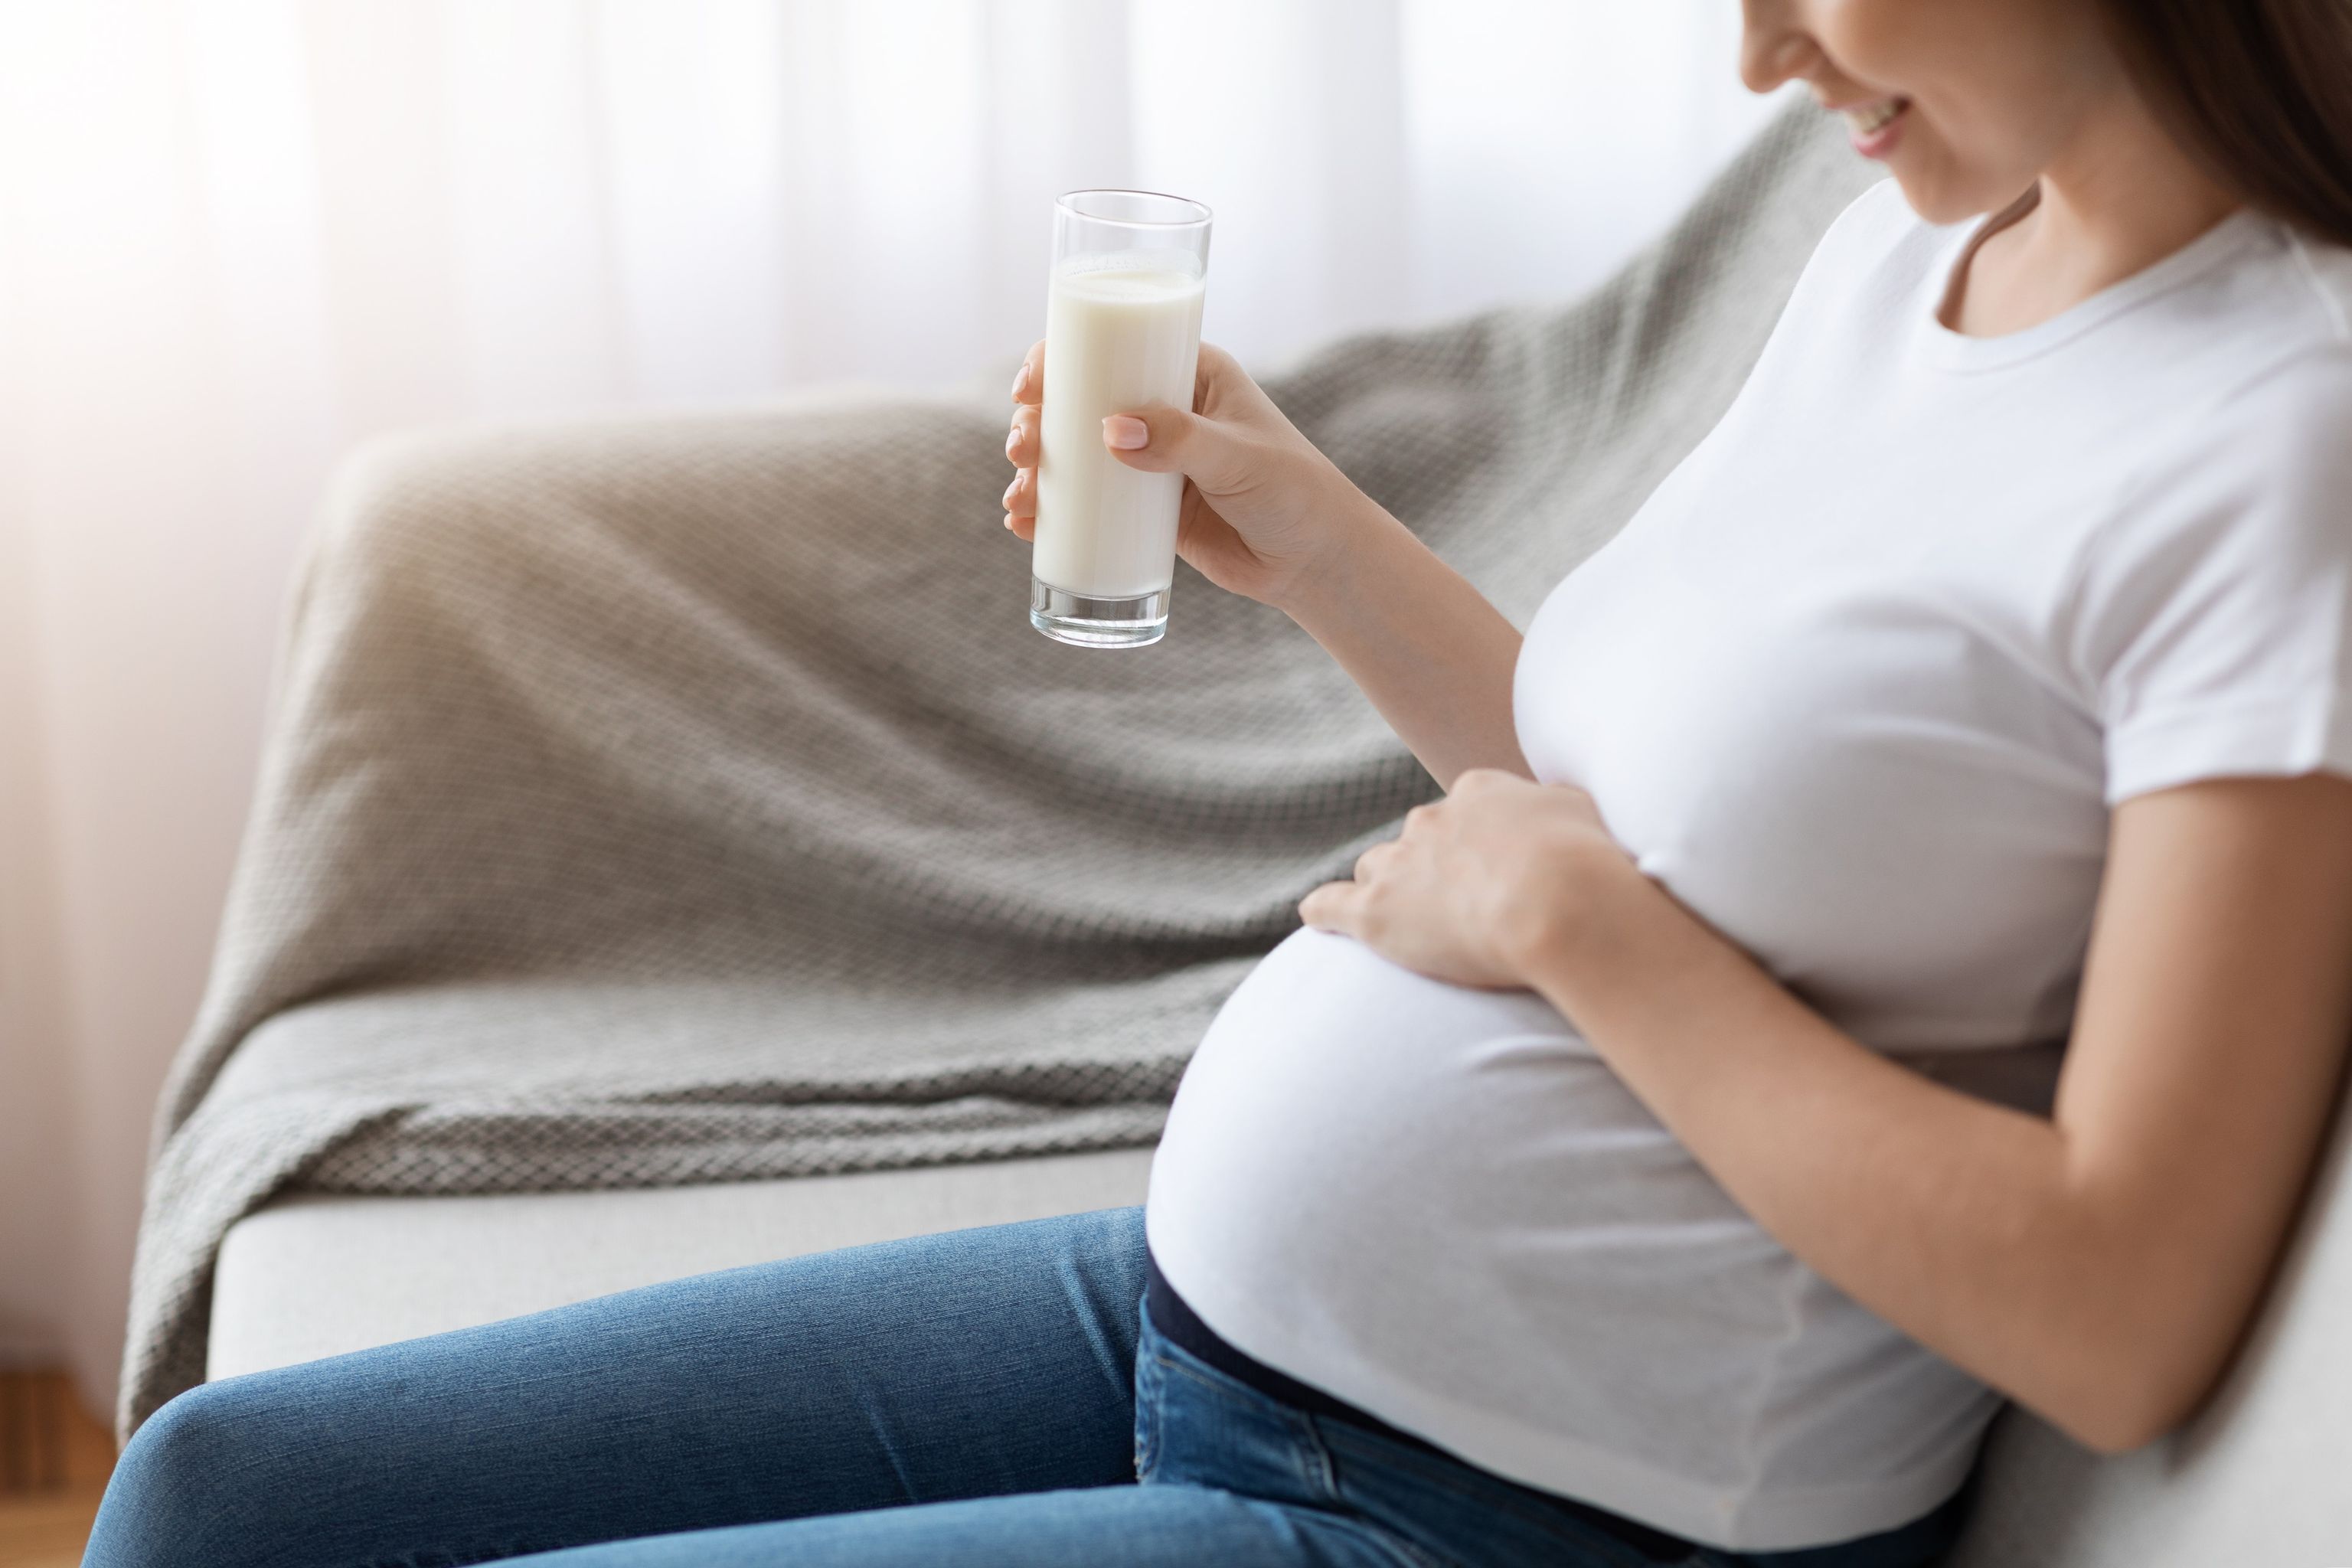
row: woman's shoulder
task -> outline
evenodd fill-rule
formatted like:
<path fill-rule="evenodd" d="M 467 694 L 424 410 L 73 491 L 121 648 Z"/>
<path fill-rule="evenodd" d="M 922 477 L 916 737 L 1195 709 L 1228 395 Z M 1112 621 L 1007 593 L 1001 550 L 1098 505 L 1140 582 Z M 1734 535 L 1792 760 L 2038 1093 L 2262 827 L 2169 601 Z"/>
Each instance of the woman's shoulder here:
<path fill-rule="evenodd" d="M 2309 313 L 2290 331 L 2274 333 L 2241 359 L 2219 361 L 2200 398 L 2177 408 L 2157 447 L 2152 468 L 2164 483 L 2177 483 L 2184 470 L 2229 476 L 2246 488 L 2272 494 L 2308 489 L 2312 480 L 2325 475 L 2324 494 L 2313 496 L 2338 524 L 2352 518 L 2352 489 L 2336 487 L 2352 483 L 2352 333 L 2336 330 L 2326 320 L 2312 322 Z"/>
<path fill-rule="evenodd" d="M 2234 477 L 2242 487 L 2288 502 L 2347 549 L 2352 549 L 2352 336 L 2331 336 L 2312 341 L 2260 366 L 2233 384 L 2220 389 L 2208 414 L 2184 437 L 2181 456 Z"/>
<path fill-rule="evenodd" d="M 2203 387 L 2211 416 L 2226 418 L 2235 410 L 2302 398 L 2326 400 L 2342 378 L 2352 347 L 2352 251 L 2315 238 L 2265 215 L 2243 209 L 2177 256 L 2149 269 L 2149 278 L 2178 271 L 2156 302 L 2148 347 Z"/>
<path fill-rule="evenodd" d="M 2327 242 L 2279 224 L 2279 234 L 2294 272 L 2294 285 L 2303 290 L 2317 321 L 2315 335 L 2341 348 L 2352 345 L 2352 247 Z"/>
<path fill-rule="evenodd" d="M 2254 365 L 2161 428 L 2147 460 L 2123 492 L 2098 536 L 2102 554 L 2175 570 L 2210 570 L 2219 565 L 2277 584 L 2352 581 L 2352 340 L 2320 341 Z"/>
<path fill-rule="evenodd" d="M 2243 439 L 2270 428 L 2290 441 L 2323 441 L 2352 450 L 2352 336 L 2315 339 L 2279 356 L 2219 394 L 2213 412 L 2232 437 Z"/>

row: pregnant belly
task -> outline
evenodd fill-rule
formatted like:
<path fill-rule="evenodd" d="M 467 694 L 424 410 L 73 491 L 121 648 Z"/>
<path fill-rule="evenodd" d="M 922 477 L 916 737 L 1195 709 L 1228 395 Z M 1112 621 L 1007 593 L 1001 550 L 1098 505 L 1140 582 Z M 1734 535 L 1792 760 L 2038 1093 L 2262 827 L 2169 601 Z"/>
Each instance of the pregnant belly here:
<path fill-rule="evenodd" d="M 1436 982 L 1391 963 L 1353 940 L 1304 930 L 1279 945 L 1237 990 L 1211 1026 L 1182 1081 L 1157 1162 L 1150 1205 L 1160 1219 L 1213 1214 L 1220 1247 L 1229 1253 L 1261 1236 L 1297 1268 L 1381 1235 L 1393 1253 L 1445 1244 L 1468 1221 L 1488 1235 L 1558 1216 L 1546 1193 L 1568 1148 L 1604 1131 L 1618 1155 L 1640 1163 L 1644 1149 L 1673 1161 L 1674 1146 L 1556 1010 L 1532 994 L 1484 992 Z"/>
<path fill-rule="evenodd" d="M 1352 940 L 1308 931 L 1286 939 L 1243 984 L 1212 1025 L 1181 1087 L 1154 1169 L 1148 1213 L 1155 1252 L 1180 1290 L 1193 1283 L 1212 1300 L 1193 1303 L 1215 1328 L 1221 1299 L 1284 1300 L 1286 1313 L 1313 1324 L 1318 1336 L 1427 1343 L 1428 1322 L 1493 1311 L 1499 1297 L 1549 1318 L 1637 1303 L 1697 1282 L 1697 1274 L 1780 1255 L 1554 1009 L 1532 994 L 1484 992 L 1436 982 L 1386 961 Z"/>
<path fill-rule="evenodd" d="M 1755 1480 L 1759 1439 L 1727 1428 L 1727 1409 L 1769 1424 L 1779 1412 L 1791 1341 L 1835 1340 L 1829 1360 L 1874 1356 L 1898 1384 L 1922 1372 L 1910 1355 L 1884 1360 L 1899 1340 L 1765 1237 L 1631 1094 L 1559 1014 L 1536 996 L 1447 986 L 1393 965 L 1351 940 L 1304 931 L 1273 952 L 1215 1018 L 1181 1086 L 1152 1173 L 1147 1220 L 1156 1260 L 1210 1326 L 1254 1356 L 1492 1467 L 1542 1486 L 1606 1460 L 1738 1487 Z"/>

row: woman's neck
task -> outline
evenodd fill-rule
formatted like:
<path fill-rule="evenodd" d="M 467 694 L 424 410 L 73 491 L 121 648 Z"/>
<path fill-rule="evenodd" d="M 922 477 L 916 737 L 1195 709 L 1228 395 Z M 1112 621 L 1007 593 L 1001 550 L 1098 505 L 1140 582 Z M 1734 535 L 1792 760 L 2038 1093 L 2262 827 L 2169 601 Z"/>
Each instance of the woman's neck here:
<path fill-rule="evenodd" d="M 2191 243 L 2237 209 L 2238 199 L 2206 175 L 2155 120 L 2137 93 L 2121 82 L 2044 170 L 2037 184 L 2038 200 L 2011 210 L 2018 215 L 1981 237 L 1960 265 L 1940 314 L 1945 325 L 1968 335 L 1989 337 L 2015 332 L 2051 319 Z"/>

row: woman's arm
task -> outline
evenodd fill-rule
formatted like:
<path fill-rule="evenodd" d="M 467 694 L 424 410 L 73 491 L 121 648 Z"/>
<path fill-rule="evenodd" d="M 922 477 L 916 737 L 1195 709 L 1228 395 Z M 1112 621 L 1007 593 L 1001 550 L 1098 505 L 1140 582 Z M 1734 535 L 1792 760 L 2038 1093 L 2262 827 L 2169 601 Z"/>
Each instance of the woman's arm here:
<path fill-rule="evenodd" d="M 2084 987 L 2053 1119 L 2023 1115 L 1936 1085 L 1845 1037 L 1625 860 L 1580 793 L 1475 774 L 1401 840 L 1370 855 L 1357 881 L 1318 890 L 1306 908 L 1313 922 L 1355 932 L 1405 963 L 1467 980 L 1524 979 L 1559 1008 L 1712 1175 L 1775 1237 L 1865 1306 L 2096 1449 L 2120 1452 L 2168 1431 L 2203 1398 L 2244 1329 L 2294 1208 L 2338 1086 L 2352 1016 L 2352 784 L 2331 777 L 2211 782 L 2136 797 L 2117 808 Z"/>
<path fill-rule="evenodd" d="M 1517 741 L 1513 712 L 1513 676 L 1522 636 L 1469 582 L 1449 567 L 1403 525 L 1350 485 L 1362 514 L 1345 531 L 1346 544 L 1276 604 L 1340 664 L 1438 783 L 1448 790 L 1466 770 L 1493 769 L 1531 777 Z"/>
<path fill-rule="evenodd" d="M 1513 722 L 1510 689 L 1520 635 L 1475 589 L 1353 484 L 1294 427 L 1229 354 L 1202 345 L 1193 409 L 1148 408 L 1105 421 L 1105 446 L 1130 468 L 1185 474 L 1179 553 L 1216 585 L 1283 609 L 1333 655 L 1442 786 L 1471 768 L 1494 768 L 1527 776 Z M 1013 388 L 1015 409 L 1005 451 L 1018 471 L 1004 496 L 1007 527 L 1023 539 L 1034 539 L 1044 367 L 1043 343 L 1032 347 Z"/>

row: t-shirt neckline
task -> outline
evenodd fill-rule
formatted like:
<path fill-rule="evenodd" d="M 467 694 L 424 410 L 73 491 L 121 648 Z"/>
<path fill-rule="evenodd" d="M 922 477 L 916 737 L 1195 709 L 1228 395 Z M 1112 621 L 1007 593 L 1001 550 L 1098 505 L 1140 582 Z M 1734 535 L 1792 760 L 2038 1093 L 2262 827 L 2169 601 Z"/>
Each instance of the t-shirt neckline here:
<path fill-rule="evenodd" d="M 1937 317 L 1955 270 L 1982 231 L 2007 215 L 1949 226 L 1934 266 L 1927 270 L 1922 297 L 1913 303 L 1916 349 L 1922 362 L 1948 370 L 1978 371 L 2002 368 L 2045 353 L 2148 300 L 2199 277 L 2247 247 L 2267 229 L 2268 220 L 2252 209 L 2242 207 L 2183 247 L 2043 322 L 1994 338 L 1966 335 L 1944 325 Z"/>

